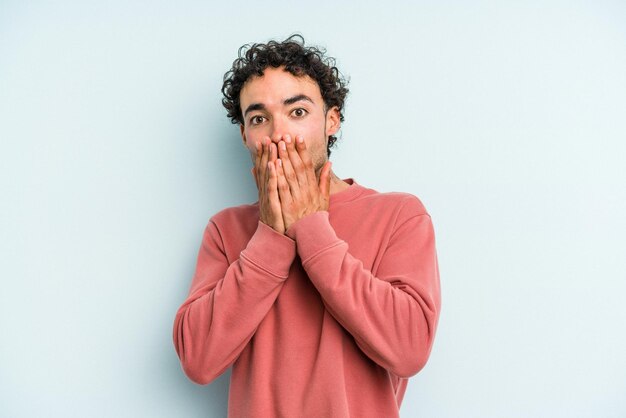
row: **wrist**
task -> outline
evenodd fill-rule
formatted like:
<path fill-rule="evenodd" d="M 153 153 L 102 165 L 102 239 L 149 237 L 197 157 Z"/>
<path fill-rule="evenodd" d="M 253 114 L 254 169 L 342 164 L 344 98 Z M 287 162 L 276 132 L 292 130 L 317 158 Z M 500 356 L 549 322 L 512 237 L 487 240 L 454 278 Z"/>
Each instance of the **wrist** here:
<path fill-rule="evenodd" d="M 296 229 L 298 229 L 300 225 L 309 223 L 313 218 L 317 218 L 319 216 L 326 217 L 324 218 L 328 219 L 328 211 L 320 209 L 315 211 L 308 213 L 290 223 L 285 228 L 285 235 L 295 240 L 295 233 Z"/>

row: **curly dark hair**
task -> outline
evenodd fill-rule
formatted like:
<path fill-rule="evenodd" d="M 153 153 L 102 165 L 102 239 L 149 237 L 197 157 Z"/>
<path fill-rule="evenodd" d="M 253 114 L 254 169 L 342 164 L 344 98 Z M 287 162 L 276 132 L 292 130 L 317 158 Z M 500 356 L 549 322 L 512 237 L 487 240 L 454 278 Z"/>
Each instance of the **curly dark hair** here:
<path fill-rule="evenodd" d="M 280 42 L 272 40 L 265 44 L 245 44 L 239 49 L 238 57 L 233 63 L 232 67 L 224 76 L 222 105 L 227 109 L 227 115 L 231 120 L 233 124 L 244 124 L 240 101 L 240 93 L 245 83 L 253 76 L 262 76 L 264 70 L 269 66 L 276 68 L 282 66 L 293 75 L 298 77 L 307 75 L 317 82 L 325 105 L 324 113 L 334 106 L 338 107 L 341 123 L 344 119 L 343 112 L 345 98 L 348 92 L 347 81 L 341 74 L 335 65 L 335 58 L 325 56 L 326 50 L 316 47 L 304 45 L 304 38 L 297 33 Z M 338 139 L 332 135 L 328 137 L 327 152 L 330 157 L 330 149 Z"/>

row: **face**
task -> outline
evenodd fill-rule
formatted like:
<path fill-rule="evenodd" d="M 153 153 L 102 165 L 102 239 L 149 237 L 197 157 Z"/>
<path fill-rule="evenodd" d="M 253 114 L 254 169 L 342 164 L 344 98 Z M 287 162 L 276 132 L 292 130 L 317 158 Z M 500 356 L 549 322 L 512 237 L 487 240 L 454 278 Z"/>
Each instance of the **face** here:
<path fill-rule="evenodd" d="M 267 137 L 277 144 L 287 133 L 293 140 L 298 134 L 303 137 L 317 173 L 327 160 L 327 137 L 338 132 L 340 125 L 339 112 L 336 106 L 326 111 L 319 87 L 315 81 L 308 76 L 297 77 L 282 68 L 267 67 L 262 77 L 254 76 L 245 83 L 240 95 L 240 101 L 244 123 L 240 128 L 244 145 L 249 149 L 253 162 L 256 155 L 255 142 Z"/>

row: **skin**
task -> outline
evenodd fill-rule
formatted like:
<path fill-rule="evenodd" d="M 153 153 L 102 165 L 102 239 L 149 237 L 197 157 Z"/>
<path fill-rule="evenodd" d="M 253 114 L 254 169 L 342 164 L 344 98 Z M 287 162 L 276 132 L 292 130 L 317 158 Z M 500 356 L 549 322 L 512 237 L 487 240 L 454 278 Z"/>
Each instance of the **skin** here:
<path fill-rule="evenodd" d="M 327 136 L 336 134 L 340 127 L 340 115 L 337 107 L 326 109 L 319 87 L 315 81 L 308 76 L 296 77 L 281 67 L 275 68 L 267 67 L 262 76 L 254 76 L 246 82 L 240 94 L 240 100 L 244 123 L 240 126 L 243 143 L 249 150 L 254 166 L 251 170 L 259 192 L 260 220 L 282 234 L 297 221 L 314 212 L 328 210 L 330 194 L 336 193 L 350 186 L 332 172 L 327 153 Z"/>

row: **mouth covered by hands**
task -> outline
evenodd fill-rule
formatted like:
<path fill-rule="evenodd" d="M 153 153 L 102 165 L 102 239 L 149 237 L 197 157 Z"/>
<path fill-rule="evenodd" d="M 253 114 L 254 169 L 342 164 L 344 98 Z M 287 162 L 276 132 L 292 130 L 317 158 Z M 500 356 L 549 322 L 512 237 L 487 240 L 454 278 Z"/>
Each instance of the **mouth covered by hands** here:
<path fill-rule="evenodd" d="M 303 137 L 298 135 L 294 138 L 285 134 L 277 144 L 271 141 L 269 137 L 265 137 L 260 141 L 256 141 L 256 153 L 255 164 L 252 170 L 259 193 L 260 220 L 283 235 L 293 223 L 314 212 L 328 210 L 330 197 L 330 174 L 331 164 L 328 160 L 322 167 L 318 181 L 311 157 Z"/>

